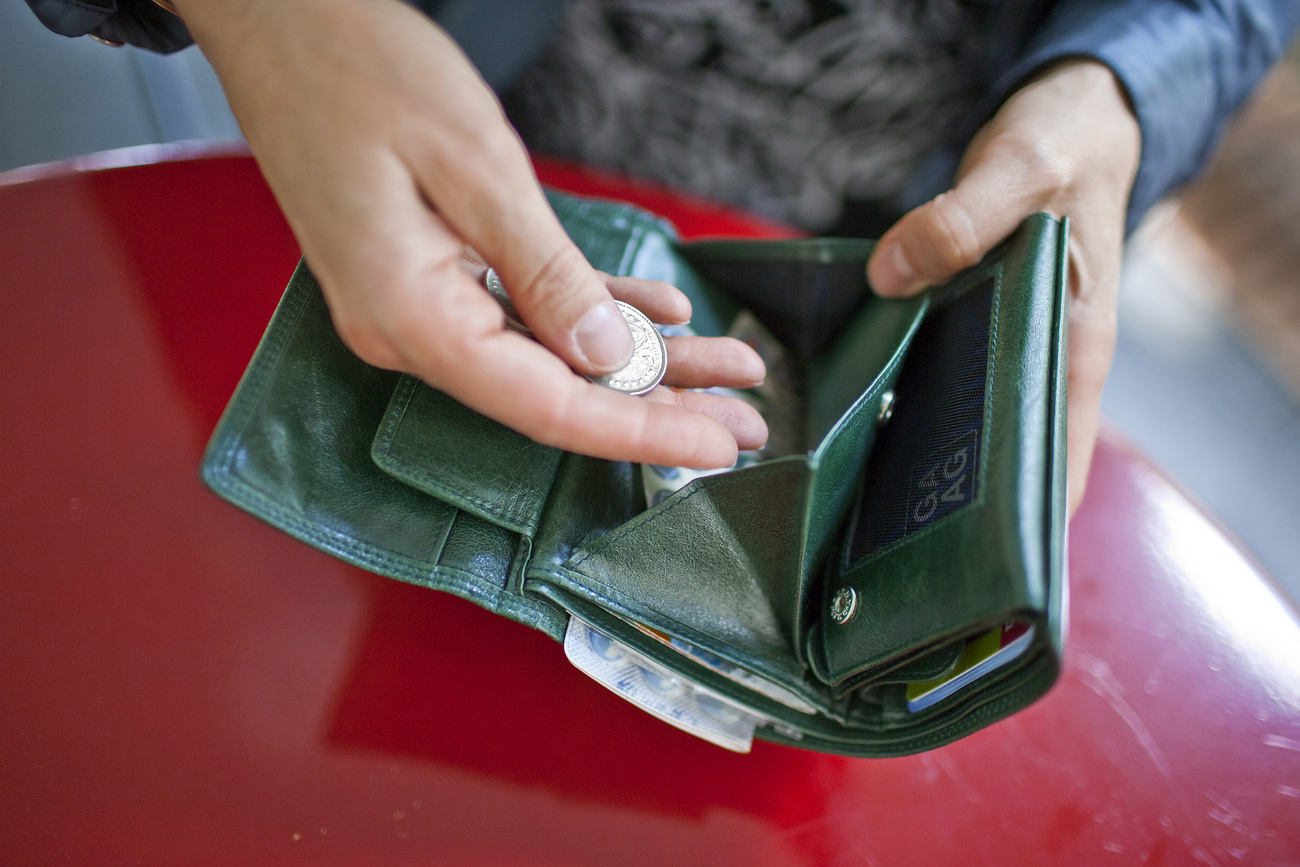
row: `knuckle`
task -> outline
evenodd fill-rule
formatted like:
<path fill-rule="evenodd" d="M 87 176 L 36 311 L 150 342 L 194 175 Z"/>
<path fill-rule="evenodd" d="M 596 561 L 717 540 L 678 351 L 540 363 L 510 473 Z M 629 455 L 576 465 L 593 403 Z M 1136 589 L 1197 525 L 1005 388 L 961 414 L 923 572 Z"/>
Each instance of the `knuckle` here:
<path fill-rule="evenodd" d="M 524 432 L 537 441 L 547 445 L 562 447 L 567 443 L 574 409 L 573 405 L 578 389 L 568 390 L 563 396 L 555 396 L 550 400 L 534 401 L 535 405 L 529 408 L 527 428 Z"/>
<path fill-rule="evenodd" d="M 518 290 L 523 301 L 533 307 L 545 302 L 547 306 L 564 307 L 577 300 L 587 283 L 582 277 L 590 268 L 582 254 L 570 242 L 560 245 L 544 259 L 540 268 Z"/>
<path fill-rule="evenodd" d="M 1070 168 L 1064 155 L 1056 148 L 1052 147 L 1041 141 L 1035 140 L 1025 153 L 1026 173 L 1030 176 L 1036 178 L 1044 191 L 1058 192 L 1064 190 L 1069 184 L 1071 180 Z"/>

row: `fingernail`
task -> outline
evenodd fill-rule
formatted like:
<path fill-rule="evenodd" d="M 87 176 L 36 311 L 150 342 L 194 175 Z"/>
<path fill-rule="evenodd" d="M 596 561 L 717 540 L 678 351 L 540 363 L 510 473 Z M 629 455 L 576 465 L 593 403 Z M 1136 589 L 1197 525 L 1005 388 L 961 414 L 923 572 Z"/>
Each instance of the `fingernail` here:
<path fill-rule="evenodd" d="M 907 258 L 900 243 L 892 243 L 871 260 L 873 274 L 869 278 L 877 292 L 887 295 L 903 293 L 912 285 L 916 278 L 916 272 Z"/>
<path fill-rule="evenodd" d="M 579 348 L 594 367 L 603 371 L 617 370 L 627 362 L 632 352 L 632 338 L 626 322 L 613 302 L 603 302 L 589 309 L 575 326 L 574 335 Z"/>

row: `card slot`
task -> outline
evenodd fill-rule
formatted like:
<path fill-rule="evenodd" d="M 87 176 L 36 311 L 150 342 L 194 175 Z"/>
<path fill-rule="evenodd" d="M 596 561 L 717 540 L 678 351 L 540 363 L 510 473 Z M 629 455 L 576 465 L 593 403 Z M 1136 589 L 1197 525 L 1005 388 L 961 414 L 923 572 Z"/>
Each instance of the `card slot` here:
<path fill-rule="evenodd" d="M 451 397 L 428 386 L 411 376 L 401 377 L 374 438 L 371 454 L 374 463 L 393 477 L 414 488 L 520 534 L 531 536 L 535 531 L 563 452 L 542 445 L 470 409 Z"/>
<path fill-rule="evenodd" d="M 883 687 L 875 695 L 861 695 L 845 715 L 836 715 L 841 727 L 806 728 L 796 740 L 770 728 L 761 732 L 764 739 L 814 750 L 856 757 L 904 756 L 939 747 L 979 730 L 1020 710 L 1044 693 L 1059 675 L 1055 655 L 1044 649 L 1002 677 L 969 694 L 962 701 L 935 707 L 928 713 L 908 714 L 902 685 L 896 684 Z"/>
<path fill-rule="evenodd" d="M 862 687 L 850 697 L 845 723 L 865 731 L 883 734 L 907 734 L 913 737 L 922 736 L 928 731 L 946 729 L 972 713 L 994 711 L 1009 704 L 1015 707 L 1023 706 L 1025 694 L 1042 689 L 1041 680 L 1055 681 L 1057 659 L 1047 646 L 1048 642 L 1036 636 L 1034 644 L 1019 658 L 979 679 L 977 688 L 973 684 L 921 710 L 908 710 L 907 683 L 889 682 Z"/>
<path fill-rule="evenodd" d="M 809 458 L 814 471 L 807 507 L 801 580 L 810 584 L 798 593 L 803 604 L 794 645 L 802 651 L 809 625 L 821 615 L 825 565 L 830 558 L 835 541 L 844 535 L 851 505 L 882 424 L 887 426 L 896 401 L 894 387 L 927 308 L 926 297 L 904 302 L 877 300 L 869 302 L 810 372 L 811 434 L 819 445 Z"/>

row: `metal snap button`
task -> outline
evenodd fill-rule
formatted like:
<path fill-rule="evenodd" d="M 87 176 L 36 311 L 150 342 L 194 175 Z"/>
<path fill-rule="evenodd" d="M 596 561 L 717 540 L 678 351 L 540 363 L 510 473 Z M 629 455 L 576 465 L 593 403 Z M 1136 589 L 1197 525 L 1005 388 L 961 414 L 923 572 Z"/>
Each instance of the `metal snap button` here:
<path fill-rule="evenodd" d="M 834 622 L 840 625 L 844 625 L 851 621 L 857 613 L 858 599 L 855 591 L 850 587 L 842 587 L 832 599 L 830 613 Z"/>

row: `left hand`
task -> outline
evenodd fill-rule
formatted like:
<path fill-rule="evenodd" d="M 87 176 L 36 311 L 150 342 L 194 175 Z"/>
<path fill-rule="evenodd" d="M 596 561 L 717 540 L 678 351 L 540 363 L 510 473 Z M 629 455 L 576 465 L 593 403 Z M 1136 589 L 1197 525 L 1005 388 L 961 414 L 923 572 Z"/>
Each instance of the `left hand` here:
<path fill-rule="evenodd" d="M 868 265 L 868 277 L 876 293 L 889 297 L 910 296 L 975 264 L 1032 213 L 1043 211 L 1070 218 L 1069 261 L 1069 368 L 1068 492 L 1071 515 L 1082 500 L 1099 424 L 1101 392 L 1112 360 L 1116 334 L 1116 304 L 1127 204 L 1141 152 L 1139 127 L 1122 87 L 1107 66 L 1083 58 L 1054 65 L 1018 90 L 972 140 L 959 167 L 955 188 L 908 213 L 882 237 Z"/>

